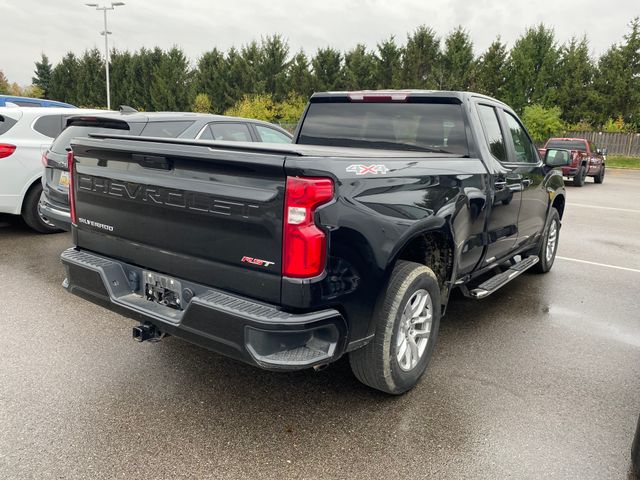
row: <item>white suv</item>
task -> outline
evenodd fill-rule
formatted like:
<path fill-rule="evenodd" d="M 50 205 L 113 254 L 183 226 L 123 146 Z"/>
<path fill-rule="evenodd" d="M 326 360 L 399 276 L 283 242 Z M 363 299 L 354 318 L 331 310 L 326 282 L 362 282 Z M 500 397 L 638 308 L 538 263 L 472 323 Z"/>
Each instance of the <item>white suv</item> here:
<path fill-rule="evenodd" d="M 102 110 L 96 110 L 69 108 L 30 108 L 0 107 L 0 213 L 21 215 L 28 226 L 41 233 L 52 233 L 60 231 L 50 222 L 38 212 L 38 205 L 42 190 L 41 178 L 43 173 L 42 157 L 54 139 L 64 129 L 67 117 L 100 112 Z"/>

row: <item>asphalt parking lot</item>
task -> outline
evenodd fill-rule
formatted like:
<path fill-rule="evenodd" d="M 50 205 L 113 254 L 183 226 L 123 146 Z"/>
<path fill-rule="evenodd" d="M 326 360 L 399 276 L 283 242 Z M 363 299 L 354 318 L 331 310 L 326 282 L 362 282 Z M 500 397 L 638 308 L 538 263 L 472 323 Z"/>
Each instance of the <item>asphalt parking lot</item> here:
<path fill-rule="evenodd" d="M 133 322 L 68 294 L 60 287 L 65 274 L 57 256 L 70 245 L 70 235 L 41 236 L 32 233 L 9 216 L 0 220 L 0 479 L 94 478 L 306 478 L 552 478 L 627 479 L 631 442 L 640 406 L 640 172 L 610 170 L 603 185 L 567 186 L 568 198 L 556 264 L 548 275 L 524 275 L 491 297 L 478 302 L 456 295 L 442 324 L 440 337 L 429 372 L 415 390 L 395 399 L 360 386 L 344 360 L 321 372 L 267 373 L 171 338 L 159 343 L 137 344 L 130 338 Z"/>

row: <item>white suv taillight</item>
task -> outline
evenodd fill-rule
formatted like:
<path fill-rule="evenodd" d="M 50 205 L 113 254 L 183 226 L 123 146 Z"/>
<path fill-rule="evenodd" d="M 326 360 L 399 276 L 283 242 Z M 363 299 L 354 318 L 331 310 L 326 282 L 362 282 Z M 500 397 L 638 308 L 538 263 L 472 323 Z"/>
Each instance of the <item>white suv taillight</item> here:
<path fill-rule="evenodd" d="M 15 145 L 8 144 L 4 144 L 0 143 L 0 158 L 3 158 L 8 157 L 13 154 L 16 149 Z"/>

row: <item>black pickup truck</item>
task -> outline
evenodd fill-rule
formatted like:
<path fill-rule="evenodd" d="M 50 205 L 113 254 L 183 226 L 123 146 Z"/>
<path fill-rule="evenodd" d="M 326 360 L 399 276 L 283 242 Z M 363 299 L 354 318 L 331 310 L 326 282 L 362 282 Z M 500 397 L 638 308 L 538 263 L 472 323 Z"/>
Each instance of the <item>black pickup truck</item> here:
<path fill-rule="evenodd" d="M 294 145 L 273 145 L 96 134 L 73 140 L 69 159 L 73 247 L 61 255 L 68 274 L 64 284 L 69 291 L 141 322 L 132 335 L 140 341 L 174 335 L 215 351 L 264 368 L 290 370 L 324 366 L 348 353 L 354 375 L 366 385 L 396 395 L 411 389 L 425 371 L 436 342 L 439 324 L 453 287 L 476 299 L 486 297 L 528 269 L 547 272 L 554 263 L 566 193 L 559 168 L 570 161 L 568 150 L 548 150 L 543 162 L 522 124 L 507 105 L 488 97 L 465 92 L 381 91 L 313 94 L 297 130 Z"/>

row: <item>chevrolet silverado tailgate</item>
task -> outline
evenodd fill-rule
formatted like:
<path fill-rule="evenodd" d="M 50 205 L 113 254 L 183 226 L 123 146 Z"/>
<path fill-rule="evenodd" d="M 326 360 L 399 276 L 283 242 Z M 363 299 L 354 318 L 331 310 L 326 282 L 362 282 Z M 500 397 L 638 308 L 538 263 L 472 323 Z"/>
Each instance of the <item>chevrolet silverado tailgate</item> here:
<path fill-rule="evenodd" d="M 272 302 L 280 301 L 282 241 L 282 225 L 285 179 L 283 154 L 268 151 L 216 148 L 204 145 L 166 143 L 142 139 L 87 138 L 72 142 L 74 155 L 73 188 L 75 195 L 76 225 L 74 239 L 77 247 L 143 267 L 148 270 Z"/>

